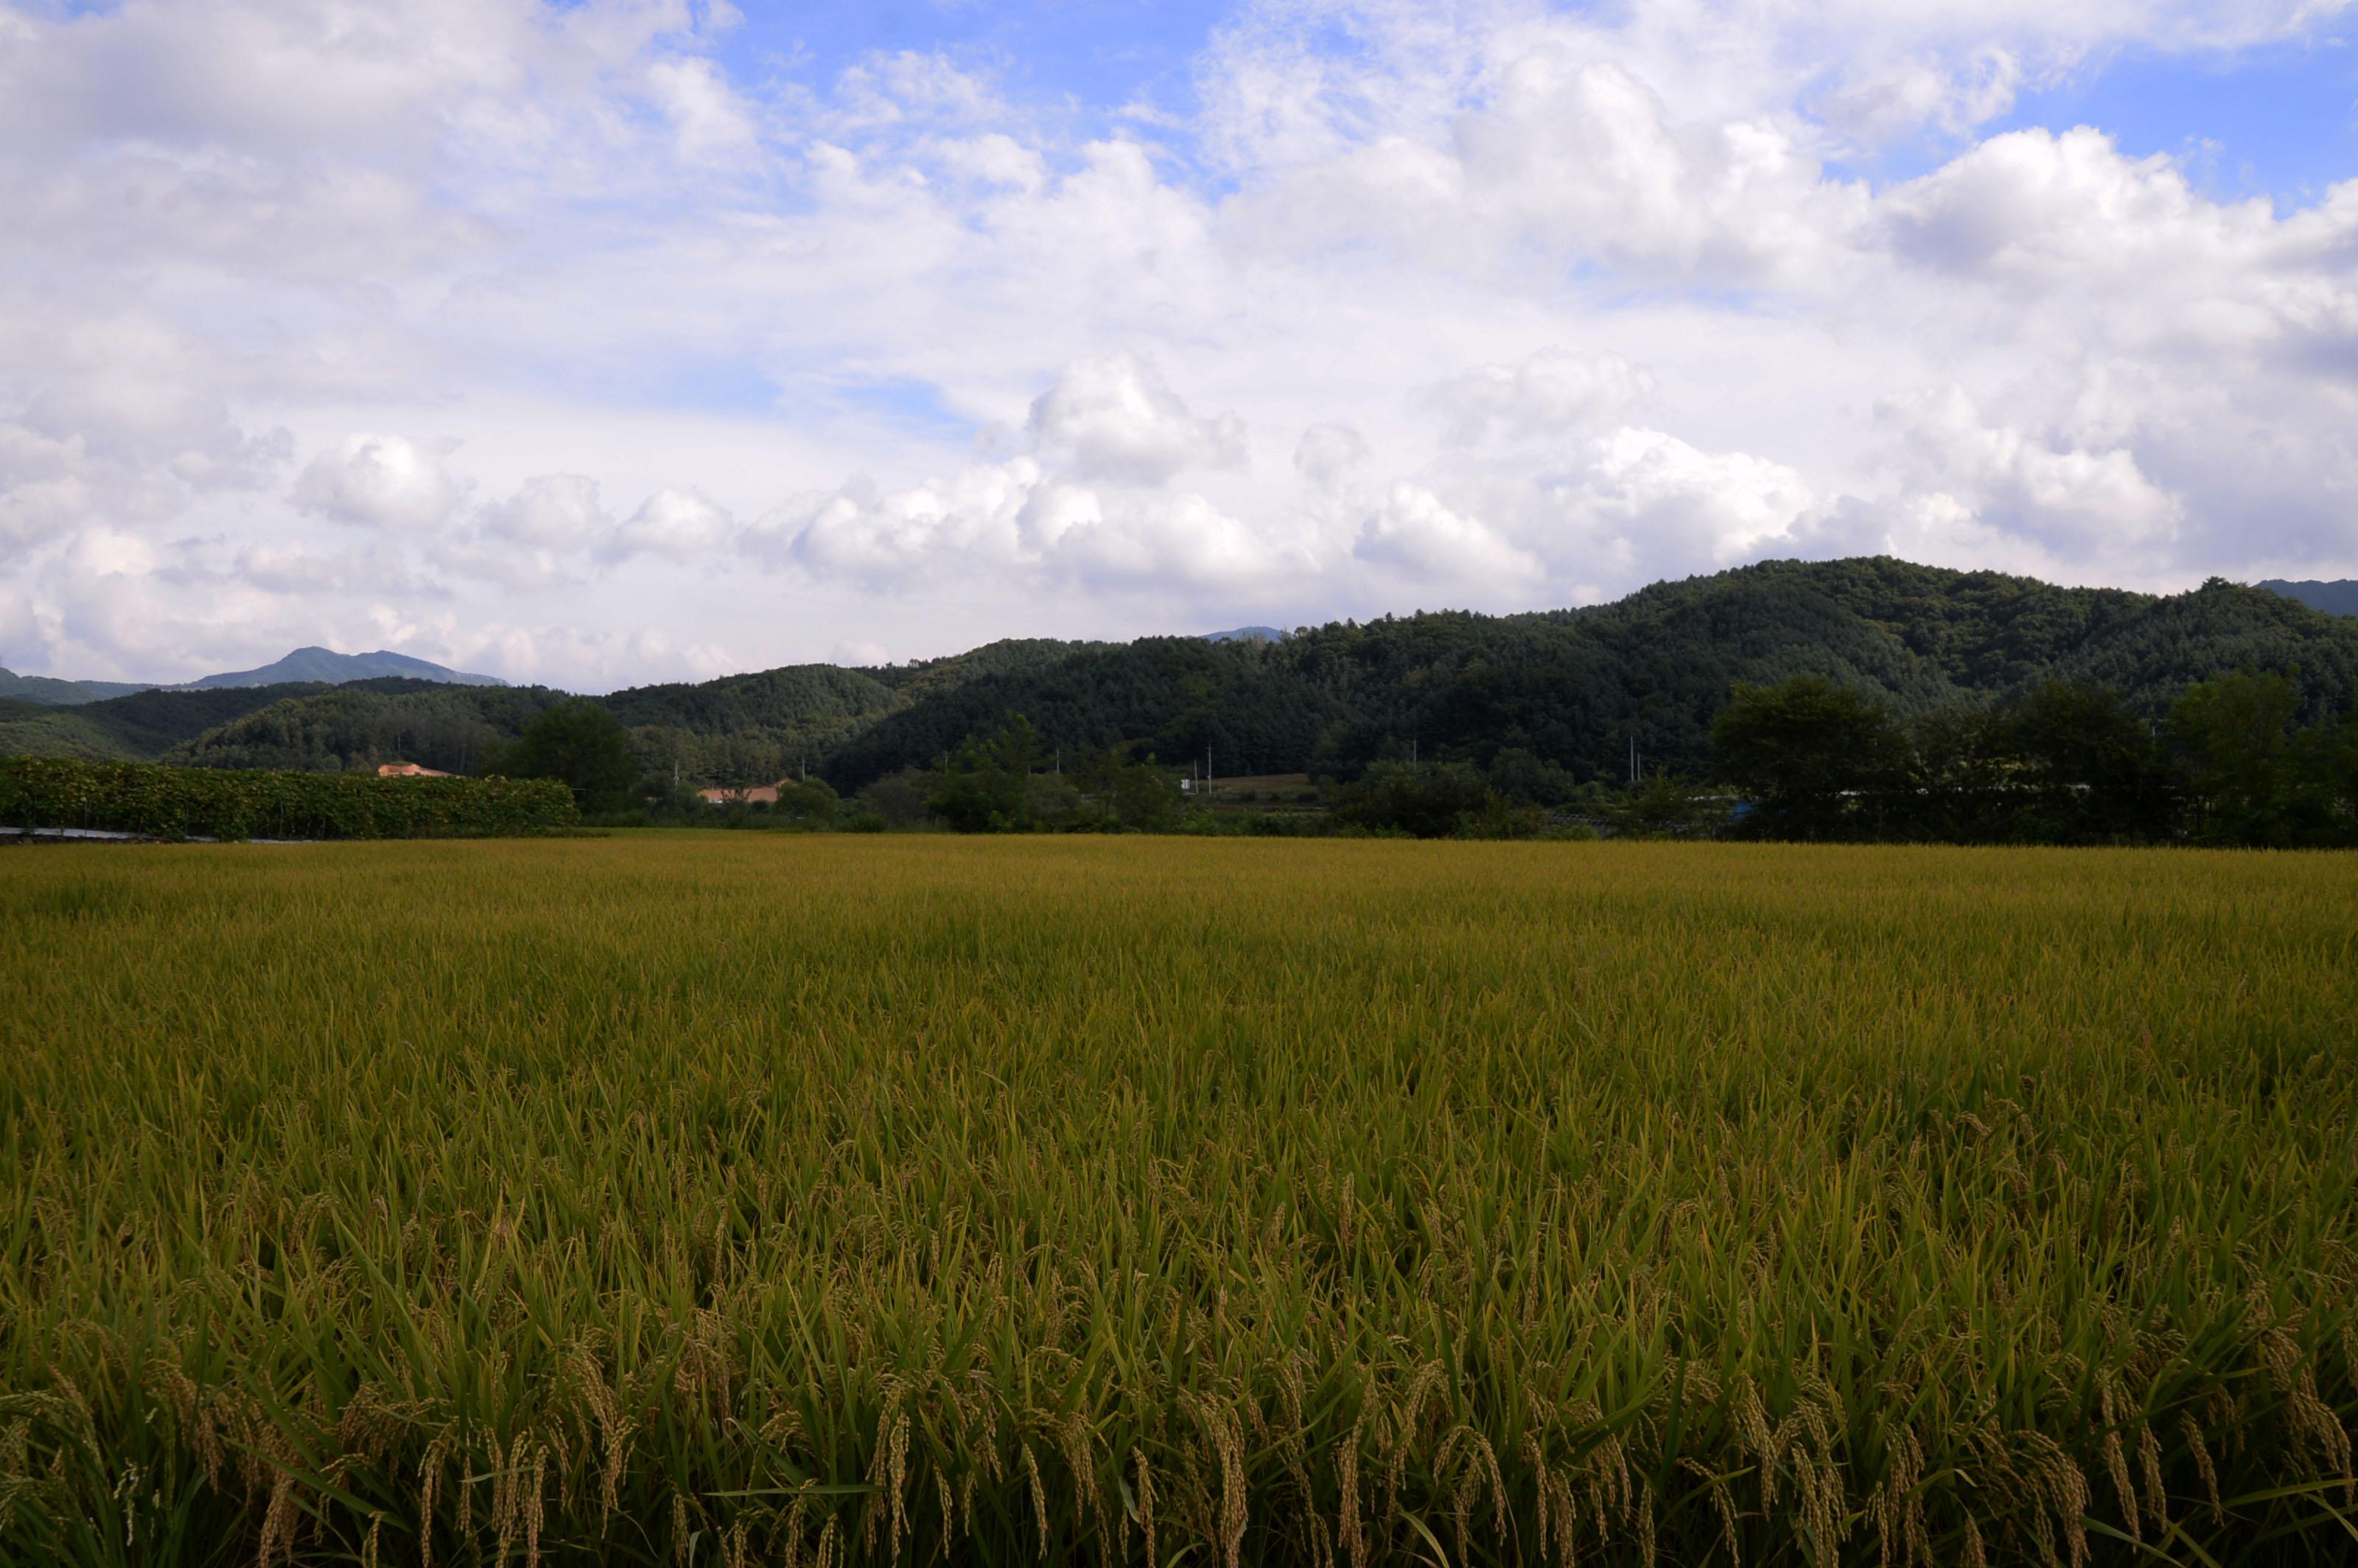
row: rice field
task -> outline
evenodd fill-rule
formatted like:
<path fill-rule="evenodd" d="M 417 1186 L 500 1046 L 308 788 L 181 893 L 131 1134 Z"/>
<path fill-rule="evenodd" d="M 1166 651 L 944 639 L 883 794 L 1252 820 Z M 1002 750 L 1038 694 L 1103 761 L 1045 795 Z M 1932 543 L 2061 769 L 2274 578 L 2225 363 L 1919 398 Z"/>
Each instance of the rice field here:
<path fill-rule="evenodd" d="M 2358 1416 L 2358 857 L 1780 846 L 666 835 L 549 841 L 0 849 L 0 1560 L 14 1563 L 752 1564 L 1121 1563 L 1165 1568 L 1401 1563 L 2206 1563 L 2358 1560 L 2350 1428 Z"/>

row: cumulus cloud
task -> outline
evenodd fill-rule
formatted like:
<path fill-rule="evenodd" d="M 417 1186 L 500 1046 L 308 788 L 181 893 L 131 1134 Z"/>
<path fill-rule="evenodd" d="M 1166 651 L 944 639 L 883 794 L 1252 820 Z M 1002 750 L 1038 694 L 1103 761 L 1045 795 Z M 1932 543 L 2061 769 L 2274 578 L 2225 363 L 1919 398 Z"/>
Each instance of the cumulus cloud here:
<path fill-rule="evenodd" d="M 2060 135 L 2038 129 L 1997 136 L 1895 193 L 1882 206 L 1894 246 L 1910 260 L 1944 270 L 1971 274 L 2005 273 L 2029 282 L 2138 273 L 2172 252 L 2216 251 L 2266 243 L 2277 223 L 2265 200 L 2224 208 L 2197 197 L 2175 162 L 2164 156 L 2127 160 L 2103 132 L 2083 126 Z"/>
<path fill-rule="evenodd" d="M 2124 447 L 2088 450 L 1985 418 L 1964 390 L 1954 385 L 1890 410 L 1920 481 L 1913 488 L 1922 494 L 1953 500 L 1980 521 L 2001 531 L 2038 540 L 2057 556 L 2082 556 L 2148 549 L 2165 544 L 2181 517 L 2181 503 L 2143 472 L 2134 452 Z"/>
<path fill-rule="evenodd" d="M 2025 77 L 2021 62 L 2007 49 L 1988 45 L 1959 59 L 1922 56 L 1893 62 L 1834 86 L 1812 104 L 1818 114 L 1854 143 L 1877 146 L 1931 124 L 1956 135 L 2002 115 L 2013 104 Z"/>
<path fill-rule="evenodd" d="M 1801 474 L 1784 464 L 1745 452 L 1713 453 L 1662 431 L 1627 427 L 1594 443 L 1585 466 L 1573 478 L 1544 486 L 1564 509 L 1608 538 L 1645 575 L 1671 575 L 1684 567 L 1730 565 L 1786 533 L 1817 500 Z"/>
<path fill-rule="evenodd" d="M 1482 522 L 1450 509 L 1429 488 L 1408 481 L 1395 482 L 1365 524 L 1356 552 L 1360 557 L 1398 567 L 1423 579 L 1523 580 L 1539 579 L 1543 571 L 1537 557 L 1509 543 Z"/>
<path fill-rule="evenodd" d="M 1428 401 L 1443 418 L 1444 442 L 1470 446 L 1495 433 L 1509 439 L 1553 437 L 1614 420 L 1632 410 L 1652 388 L 1652 376 L 1617 355 L 1581 356 L 1549 348 L 1514 365 L 1487 364 L 1439 384 L 1427 394 Z"/>
<path fill-rule="evenodd" d="M 320 551 L 300 543 L 254 543 L 239 549 L 227 575 L 242 583 L 276 594 L 312 596 L 330 594 L 396 595 L 411 599 L 435 599 L 448 592 L 439 583 L 416 571 L 400 553 L 381 549 Z"/>
<path fill-rule="evenodd" d="M 1305 620 L 1454 596 L 1493 609 L 1561 603 L 1773 552 L 1877 548 L 2159 587 L 2226 572 L 2358 573 L 2358 180 L 2286 204 L 2220 198 L 2178 157 L 2129 156 L 2098 126 L 1983 130 L 2038 90 L 2090 80 L 2122 49 L 2203 58 L 2320 35 L 2345 7 L 2293 0 L 2050 4 L 1637 0 L 1621 7 L 1296 0 L 1240 6 L 1207 38 L 1184 109 L 1024 101 L 1022 81 L 919 46 L 822 70 L 788 60 L 749 73 L 712 45 L 729 9 L 676 0 L 420 0 L 399 16 L 311 0 L 154 0 L 68 8 L 1 4 L 0 248 L 0 575 L 10 640 L 69 673 L 193 674 L 368 623 L 501 669 L 589 681 L 873 642 L 912 652 L 1061 622 L 1130 633 L 1272 601 Z M 1902 145 L 1920 175 L 1877 188 L 1848 172 Z M 1254 435 L 1293 452 L 1254 466 Z"/>
<path fill-rule="evenodd" d="M 710 159 L 745 152 L 754 146 L 758 135 L 752 113 L 711 60 L 700 59 L 661 60 L 649 68 L 648 76 L 654 98 L 674 124 L 680 153 L 689 159 Z"/>
<path fill-rule="evenodd" d="M 1044 460 L 1082 477 L 1153 485 L 1191 469 L 1242 467 L 1247 458 L 1243 421 L 1232 414 L 1212 420 L 1197 419 L 1151 363 L 1130 352 L 1074 361 L 1031 406 L 1028 429 Z"/>
<path fill-rule="evenodd" d="M 291 498 L 298 508 L 329 520 L 371 527 L 427 532 L 449 519 L 464 500 L 467 486 L 443 466 L 444 453 L 399 436 L 355 435 L 314 457 L 296 481 Z"/>
<path fill-rule="evenodd" d="M 1011 562 L 1017 558 L 1023 510 L 1042 481 L 1039 464 L 1025 457 L 1003 464 L 970 466 L 951 479 L 886 492 L 863 476 L 833 492 L 807 493 L 763 516 L 748 534 L 745 546 L 760 558 L 801 568 L 816 578 L 847 579 L 877 588 L 920 583 L 945 574 Z"/>
<path fill-rule="evenodd" d="M 563 473 L 536 476 L 529 480 L 513 495 L 484 507 L 479 519 L 485 534 L 532 547 L 560 551 L 589 548 L 603 541 L 614 526 L 614 520 L 601 506 L 597 481 L 581 474 Z"/>
<path fill-rule="evenodd" d="M 25 655 L 38 652 L 38 631 L 32 602 L 25 594 L 4 583 L 0 583 L 0 667 L 14 667 L 9 662 L 32 663 Z"/>
<path fill-rule="evenodd" d="M 644 553 L 672 560 L 688 560 L 715 552 L 732 543 L 735 534 L 734 521 L 728 510 L 694 490 L 665 488 L 649 496 L 633 514 L 609 533 L 599 547 L 607 559 L 618 560 Z"/>
<path fill-rule="evenodd" d="M 1003 463 L 971 465 L 946 478 L 888 492 L 861 479 L 834 492 L 806 496 L 764 517 L 745 537 L 746 549 L 773 564 L 789 567 L 816 580 L 843 580 L 881 592 L 952 581 L 990 581 L 1008 587 L 1073 583 L 1095 587 L 1248 587 L 1264 583 L 1286 556 L 1258 530 L 1195 492 L 1094 486 L 1051 474 L 1033 457 L 1021 457 Z"/>
<path fill-rule="evenodd" d="M 1348 423 L 1322 423 L 1308 427 L 1298 441 L 1293 460 L 1297 471 L 1313 485 L 1326 490 L 1339 489 L 1368 469 L 1373 455 L 1364 437 Z"/>
<path fill-rule="evenodd" d="M 1287 253 L 1328 253 L 1379 241 L 1408 258 L 1520 274 L 1573 258 L 1715 280 L 1795 285 L 1821 277 L 1835 265 L 1845 235 L 1867 209 L 1864 189 L 1829 181 L 1790 126 L 1770 116 L 1702 122 L 1679 117 L 1654 86 L 1619 64 L 1547 46 L 1504 61 L 1491 96 L 1463 114 L 1439 144 L 1390 135 L 1293 172 L 1238 208 L 1238 230 L 1254 245 Z"/>

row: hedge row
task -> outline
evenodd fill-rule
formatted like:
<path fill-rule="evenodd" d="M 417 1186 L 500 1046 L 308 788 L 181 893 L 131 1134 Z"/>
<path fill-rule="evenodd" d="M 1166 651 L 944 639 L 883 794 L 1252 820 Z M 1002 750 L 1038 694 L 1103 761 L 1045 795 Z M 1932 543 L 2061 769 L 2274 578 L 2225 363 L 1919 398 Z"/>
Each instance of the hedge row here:
<path fill-rule="evenodd" d="M 192 769 L 73 759 L 0 757 L 0 827 L 83 828 L 127 832 L 164 838 L 355 838 L 429 836 L 512 836 L 548 831 L 574 825 L 579 816 L 571 793 L 561 781 L 491 778 L 380 777 L 374 774 Z"/>

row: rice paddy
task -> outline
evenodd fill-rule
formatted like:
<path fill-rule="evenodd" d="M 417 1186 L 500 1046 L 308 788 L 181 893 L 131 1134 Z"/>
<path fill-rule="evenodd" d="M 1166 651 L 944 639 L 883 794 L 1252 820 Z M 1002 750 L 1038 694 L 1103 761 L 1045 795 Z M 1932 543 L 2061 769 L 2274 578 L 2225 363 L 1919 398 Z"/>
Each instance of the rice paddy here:
<path fill-rule="evenodd" d="M 0 1561 L 376 1564 L 1118 1563 L 1172 1568 L 1397 1563 L 2182 1563 L 2358 1558 L 2350 1427 L 2358 1417 L 2358 857 L 1777 846 L 672 835 L 546 841 L 5 849 L 0 861 Z"/>

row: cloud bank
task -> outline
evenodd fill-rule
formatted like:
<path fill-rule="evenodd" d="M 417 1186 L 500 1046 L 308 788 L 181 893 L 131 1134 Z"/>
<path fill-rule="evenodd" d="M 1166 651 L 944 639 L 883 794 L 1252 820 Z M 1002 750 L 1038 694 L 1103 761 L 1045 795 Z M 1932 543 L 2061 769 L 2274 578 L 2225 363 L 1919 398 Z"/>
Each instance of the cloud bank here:
<path fill-rule="evenodd" d="M 999 634 L 1108 635 L 1463 604 L 1497 611 L 1576 602 L 1770 555 L 1879 552 L 2080 580 L 2173 588 L 2208 575 L 2358 575 L 2358 178 L 2296 205 L 2217 193 L 2183 157 L 2128 155 L 2104 124 L 1993 128 L 2026 97 L 2133 49 L 2217 62 L 2331 42 L 2343 6 L 2112 0 L 2093 6 L 1647 0 L 1594 16 L 1516 3 L 1260 0 L 1206 34 L 1184 91 L 1161 103 L 1020 92 L 1010 62 L 917 47 L 815 72 L 746 49 L 730 8 L 680 0 L 439 0 L 381 10 L 301 0 L 135 0 L 98 12 L 0 0 L 0 662 L 21 670 L 168 678 L 262 661 L 297 643 L 394 646 L 514 677 L 594 687 L 812 658 L 929 655 Z"/>

